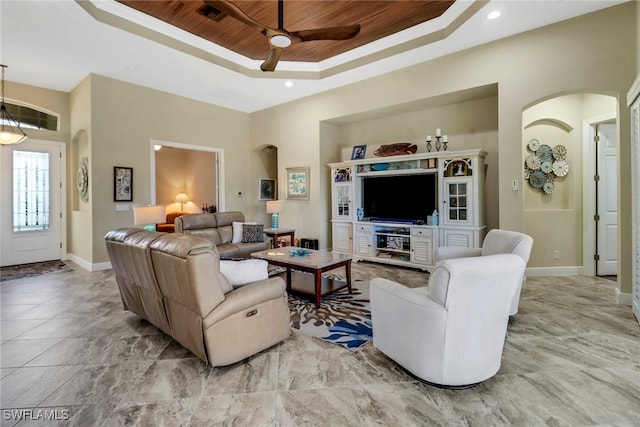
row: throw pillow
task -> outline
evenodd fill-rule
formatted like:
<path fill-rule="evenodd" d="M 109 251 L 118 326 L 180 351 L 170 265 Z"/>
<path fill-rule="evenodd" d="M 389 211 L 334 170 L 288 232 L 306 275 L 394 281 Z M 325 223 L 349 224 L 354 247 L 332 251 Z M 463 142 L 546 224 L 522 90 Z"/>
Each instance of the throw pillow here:
<path fill-rule="evenodd" d="M 231 286 L 235 288 L 261 280 L 268 279 L 268 261 L 257 259 L 251 259 L 247 260 L 237 261 L 220 260 L 220 271 Z"/>
<path fill-rule="evenodd" d="M 232 238 L 232 243 L 239 243 L 242 241 L 243 227 L 244 224 L 252 224 L 254 225 L 258 223 L 254 222 L 239 222 L 233 221 L 232 224 L 233 235 Z"/>
<path fill-rule="evenodd" d="M 252 225 L 244 224 L 243 226 L 242 239 L 242 243 L 247 243 L 264 242 L 264 236 L 263 231 L 264 225 L 261 224 L 257 225 Z"/>

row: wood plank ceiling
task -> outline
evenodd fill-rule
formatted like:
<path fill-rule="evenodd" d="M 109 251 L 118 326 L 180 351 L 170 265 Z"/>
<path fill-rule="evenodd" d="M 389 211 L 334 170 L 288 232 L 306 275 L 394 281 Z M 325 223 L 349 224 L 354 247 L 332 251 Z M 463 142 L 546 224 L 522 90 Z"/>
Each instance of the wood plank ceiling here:
<path fill-rule="evenodd" d="M 284 28 L 293 31 L 360 24 L 362 28 L 358 36 L 352 39 L 343 41 L 312 41 L 294 44 L 285 49 L 280 59 L 287 61 L 316 62 L 323 60 L 426 21 L 439 17 L 453 4 L 455 0 L 380 0 L 376 1 L 358 0 L 354 1 L 300 0 L 284 0 Z M 265 36 L 232 17 L 224 15 L 207 17 L 198 12 L 205 4 L 200 0 L 116 0 L 121 3 L 252 59 L 261 60 L 268 56 L 270 48 Z M 239 0 L 233 2 L 254 20 L 272 28 L 278 28 L 278 7 L 277 0 L 255 1 Z"/>

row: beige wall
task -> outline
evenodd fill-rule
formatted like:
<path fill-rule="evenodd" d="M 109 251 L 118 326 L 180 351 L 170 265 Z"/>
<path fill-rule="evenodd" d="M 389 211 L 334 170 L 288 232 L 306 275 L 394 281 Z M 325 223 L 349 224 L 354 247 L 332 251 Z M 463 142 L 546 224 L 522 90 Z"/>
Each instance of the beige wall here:
<path fill-rule="evenodd" d="M 165 206 L 166 213 L 180 211 L 181 203 L 174 203 L 177 193 L 185 192 L 189 198 L 189 202 L 184 204 L 184 211 L 197 213 L 201 211 L 204 204 L 217 206 L 216 195 L 217 178 L 216 165 L 216 153 L 203 151 L 189 150 L 170 147 L 164 147 L 160 150 L 155 152 L 156 183 L 156 203 Z"/>
<path fill-rule="evenodd" d="M 14 102 L 21 105 L 25 105 L 54 114 L 59 116 L 59 131 L 55 131 L 28 129 L 24 130 L 30 138 L 43 140 L 63 142 L 68 143 L 70 139 L 70 94 L 64 92 L 26 85 L 5 81 L 5 98 L 7 102 Z M 11 68 L 7 68 L 7 78 Z"/>
<path fill-rule="evenodd" d="M 381 144 L 393 142 L 412 142 L 418 146 L 417 154 L 426 152 L 426 136 L 430 133 L 434 139 L 436 128 L 440 128 L 443 134 L 448 136 L 448 151 L 482 148 L 489 153 L 485 159 L 486 171 L 485 202 L 486 208 L 485 217 L 489 228 L 497 228 L 499 223 L 498 208 L 498 96 L 491 97 L 399 114 L 390 114 L 376 119 L 359 121 L 340 126 L 338 138 L 341 149 L 341 161 L 350 159 L 353 145 L 367 144 L 366 158 L 376 157 L 373 153 Z"/>
<path fill-rule="evenodd" d="M 522 163 L 531 152 L 527 148 L 528 141 L 535 138 L 542 144 L 546 144 L 550 146 L 563 145 L 567 148 L 567 159 L 570 168 L 567 176 L 556 179 L 554 192 L 549 195 L 538 189 L 533 188 L 523 181 L 522 190 L 524 194 L 524 231 L 532 236 L 535 242 L 529 263 L 530 267 L 574 267 L 583 265 L 583 220 L 588 221 L 583 212 L 583 197 L 586 185 L 593 185 L 593 181 L 584 182 L 583 177 L 583 159 L 584 151 L 590 148 L 583 131 L 583 122 L 608 114 L 616 115 L 616 97 L 594 94 L 575 94 L 556 97 L 532 106 L 524 111 L 522 117 L 523 128 L 522 135 Z M 554 250 L 559 250 L 560 258 L 554 259 Z"/>
<path fill-rule="evenodd" d="M 91 78 L 87 77 L 71 91 L 70 102 L 71 107 L 70 114 L 70 127 L 73 131 L 70 152 L 67 157 L 68 162 L 67 169 L 70 174 L 67 182 L 68 198 L 72 208 L 70 212 L 68 227 L 68 252 L 76 257 L 89 263 L 92 258 L 92 210 L 94 199 L 93 183 L 96 178 L 94 174 L 94 160 L 91 156 L 92 113 L 91 104 Z M 77 191 L 75 171 L 77 171 L 82 157 L 88 157 L 89 180 L 88 185 L 88 202 L 82 202 Z"/>
<path fill-rule="evenodd" d="M 523 110 L 543 100 L 569 93 L 599 92 L 621 99 L 633 82 L 640 64 L 637 53 L 640 34 L 637 28 L 637 2 L 630 2 L 606 10 L 488 44 L 249 115 L 94 75 L 88 77 L 70 95 L 7 82 L 7 95 L 55 111 L 63 111 L 61 132 L 43 139 L 86 141 L 90 155 L 90 199 L 88 208 L 79 205 L 70 220 L 71 252 L 92 263 L 108 261 L 102 236 L 112 228 L 132 225 L 132 211 L 116 212 L 113 200 L 113 166 L 134 166 L 134 203 L 144 204 L 150 202 L 150 139 L 220 148 L 224 150 L 226 210 L 244 210 L 250 219 L 268 221 L 263 202 L 257 201 L 257 181 L 266 171 L 257 158 L 256 150 L 266 145 L 277 146 L 279 198 L 285 198 L 285 167 L 307 166 L 311 168 L 311 197 L 309 201 L 286 201 L 281 223 L 297 228 L 298 237 L 317 237 L 325 248 L 330 242 L 330 196 L 328 162 L 342 160 L 340 128 L 363 120 L 350 119 L 355 116 L 404 104 L 437 98 L 450 93 L 497 83 L 497 147 L 497 191 L 499 227 L 523 231 L 525 218 L 524 191 L 512 192 L 511 179 L 522 179 L 523 139 Z M 620 214 L 621 292 L 630 292 L 630 126 L 628 109 L 619 104 L 620 151 Z M 431 132 L 435 122 L 427 123 L 421 132 L 416 120 L 413 138 Z M 68 186 L 74 182 L 75 165 L 68 165 Z M 419 117 L 424 107 L 401 113 Z M 573 229 L 574 223 L 560 229 Z"/>
<path fill-rule="evenodd" d="M 321 169 L 326 170 L 326 153 L 332 150 L 324 145 L 338 145 L 340 141 L 327 141 L 320 132 L 319 123 L 370 111 L 493 83 L 498 83 L 498 162 L 499 224 L 502 229 L 524 230 L 523 191 L 511 191 L 511 179 L 522 179 L 522 113 L 527 107 L 545 99 L 566 93 L 597 92 L 608 94 L 620 99 L 634 80 L 637 53 L 635 1 L 592 14 L 508 38 L 367 80 L 255 113 L 251 115 L 252 146 L 268 143 L 279 147 L 279 176 L 283 176 L 285 166 L 308 165 L 312 168 L 312 200 L 308 202 L 288 202 L 281 220 L 297 228 L 300 234 L 320 233 L 321 242 L 329 241 L 329 216 L 324 208 L 331 198 L 327 187 L 318 189 L 317 182 Z M 630 170 L 630 126 L 628 109 L 620 107 L 619 121 L 620 135 L 620 226 L 622 267 L 620 271 L 621 292 L 630 293 Z M 573 229 L 574 223 L 565 223 L 563 229 Z M 338 154 L 332 161 L 341 161 Z"/>
<path fill-rule="evenodd" d="M 113 166 L 134 167 L 133 204 L 148 204 L 151 200 L 150 141 L 155 140 L 176 142 L 196 146 L 216 147 L 224 150 L 225 168 L 226 210 L 246 210 L 245 197 L 233 197 L 237 192 L 248 193 L 251 181 L 246 165 L 249 151 L 249 118 L 246 114 L 200 102 L 99 76 L 91 75 L 91 145 L 93 212 L 91 234 L 93 238 L 91 263 L 108 262 L 103 236 L 113 228 L 130 226 L 134 223 L 132 211 L 116 211 L 113 199 Z"/>

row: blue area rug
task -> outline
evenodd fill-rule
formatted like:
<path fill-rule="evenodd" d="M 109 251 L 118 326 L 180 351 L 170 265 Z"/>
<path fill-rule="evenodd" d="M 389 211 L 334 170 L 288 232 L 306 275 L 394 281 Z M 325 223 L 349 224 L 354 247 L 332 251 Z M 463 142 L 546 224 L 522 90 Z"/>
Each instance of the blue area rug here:
<path fill-rule="evenodd" d="M 343 289 L 335 293 L 323 297 L 321 301 L 321 307 L 316 309 L 313 298 L 291 294 L 288 300 L 291 313 L 291 326 L 310 336 L 318 337 L 334 344 L 340 345 L 352 350 L 356 350 L 372 339 L 371 317 L 369 299 L 369 283 L 362 281 L 352 281 L 353 294 L 349 294 L 347 289 Z"/>

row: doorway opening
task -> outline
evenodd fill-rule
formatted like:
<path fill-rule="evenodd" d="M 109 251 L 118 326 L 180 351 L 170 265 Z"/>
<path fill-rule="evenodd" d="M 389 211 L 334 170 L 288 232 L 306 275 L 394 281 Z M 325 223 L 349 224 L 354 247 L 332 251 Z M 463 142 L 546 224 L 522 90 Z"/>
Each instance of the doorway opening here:
<path fill-rule="evenodd" d="M 597 255 L 610 266 L 617 265 L 618 230 L 615 221 L 599 221 L 602 228 L 598 229 L 598 218 L 613 217 L 618 208 L 617 141 L 616 137 L 618 102 L 616 97 L 599 93 L 573 93 L 550 97 L 527 106 L 523 111 L 523 122 L 522 159 L 525 166 L 525 183 L 522 187 L 523 193 L 523 229 L 536 240 L 530 260 L 531 264 L 543 266 L 550 275 L 573 275 L 582 274 L 595 277 Z M 547 171 L 551 162 L 553 176 L 543 169 L 544 158 L 539 157 L 541 172 L 533 176 L 531 167 L 527 166 L 528 156 L 538 156 L 537 151 L 530 147 L 544 144 L 562 153 L 566 163 L 558 175 L 552 168 L 557 159 L 555 153 L 546 166 Z M 606 139 L 605 148 L 597 152 L 594 139 L 597 135 L 601 141 Z M 601 268 L 599 274 L 614 275 Z M 538 182 L 545 177 L 551 184 Z M 537 182 L 532 182 L 531 177 L 536 178 Z"/>
<path fill-rule="evenodd" d="M 584 198 L 585 219 L 583 224 L 585 233 L 583 254 L 584 258 L 584 274 L 599 276 L 613 280 L 617 280 L 618 238 L 618 194 L 617 115 L 613 112 L 584 120 L 584 156 L 583 177 L 585 183 Z"/>
<path fill-rule="evenodd" d="M 4 201 L 0 209 L 0 232 L 1 238 L 0 267 L 62 259 L 66 249 L 66 215 L 64 171 L 66 167 L 65 144 L 58 142 L 29 140 L 21 144 L 2 147 L 0 151 L 0 198 Z"/>
<path fill-rule="evenodd" d="M 196 146 L 172 142 L 153 140 L 150 142 L 151 160 L 151 184 L 152 204 L 159 204 L 165 206 L 166 213 L 182 211 L 190 213 L 199 213 L 206 209 L 210 211 L 224 211 L 225 207 L 224 182 L 224 150 L 216 148 Z"/>

